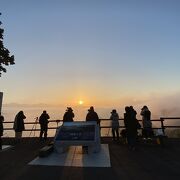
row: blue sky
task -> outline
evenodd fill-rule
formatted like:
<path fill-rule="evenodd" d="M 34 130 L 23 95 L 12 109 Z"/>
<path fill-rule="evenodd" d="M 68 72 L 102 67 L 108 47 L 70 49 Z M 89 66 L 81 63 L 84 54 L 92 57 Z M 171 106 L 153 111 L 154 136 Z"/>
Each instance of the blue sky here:
<path fill-rule="evenodd" d="M 179 79 L 180 73 L 179 69 L 180 63 L 180 38 L 179 34 L 180 30 L 180 2 L 176 0 L 128 1 L 105 1 L 83 1 L 41 0 L 37 1 L 33 0 L 1 0 L 0 12 L 2 12 L 1 21 L 3 22 L 4 34 L 4 42 L 12 54 L 15 54 L 16 65 L 7 68 L 7 73 L 2 75 L 0 81 L 1 87 L 0 91 L 4 91 L 4 103 L 19 103 L 26 104 L 39 103 L 69 105 L 75 105 L 81 99 L 87 106 L 93 104 L 97 106 L 122 106 L 128 104 L 143 106 L 146 102 L 154 106 L 151 100 L 155 97 L 159 99 L 177 95 L 177 99 L 179 98 L 180 86 Z M 180 102 L 175 103 L 180 106 Z"/>

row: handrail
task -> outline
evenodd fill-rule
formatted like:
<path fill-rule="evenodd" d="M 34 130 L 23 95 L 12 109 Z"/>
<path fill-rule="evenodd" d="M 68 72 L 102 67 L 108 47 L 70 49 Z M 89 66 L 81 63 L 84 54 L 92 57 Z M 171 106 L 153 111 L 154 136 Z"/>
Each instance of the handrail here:
<path fill-rule="evenodd" d="M 179 119 L 180 121 L 180 117 L 160 117 L 161 123 L 161 128 L 164 134 L 165 134 L 165 129 L 168 128 L 180 128 L 180 126 L 167 126 L 169 125 L 165 126 L 164 124 L 164 121 L 167 120 L 171 119 L 175 120 Z"/>
<path fill-rule="evenodd" d="M 160 119 L 180 119 L 180 117 L 160 117 Z"/>
<path fill-rule="evenodd" d="M 174 119 L 174 120 L 179 119 L 180 121 L 180 117 L 160 117 L 160 119 L 153 119 L 150 121 L 155 122 L 159 122 L 157 121 L 161 122 L 161 126 L 159 127 L 154 127 L 151 129 L 162 129 L 165 134 L 165 129 L 168 128 L 180 128 L 180 126 L 163 125 L 165 120 Z M 49 120 L 49 123 L 57 123 L 57 127 L 48 127 L 48 129 L 57 129 L 58 125 L 64 121 L 59 119 L 58 119 L 56 120 Z M 25 125 L 36 124 L 40 124 L 36 121 L 34 122 L 24 122 Z M 111 127 L 110 125 L 103 125 L 99 127 L 102 129 L 108 128 L 112 128 Z M 15 122 L 13 121 L 4 121 L 3 124 L 12 124 Z M 40 131 L 40 129 L 25 129 L 25 131 Z M 5 127 L 4 130 L 14 130 L 13 127 Z M 101 122 L 106 121 L 110 121 L 110 119 L 106 119 L 102 118 L 104 119 L 100 119 Z M 121 118 L 120 117 L 119 121 L 123 121 L 125 119 Z M 118 128 L 125 128 L 125 126 L 121 126 Z M 137 120 L 140 122 L 142 122 L 142 120 Z"/>
<path fill-rule="evenodd" d="M 63 122 L 63 120 L 49 120 L 49 123 L 54 122 Z M 24 124 L 35 124 L 36 122 L 36 121 L 32 122 L 24 122 Z M 14 121 L 5 121 L 2 123 L 8 123 L 6 124 L 10 123 L 14 123 Z M 37 123 L 38 123 L 39 122 L 37 122 Z"/>
<path fill-rule="evenodd" d="M 180 126 L 172 125 L 166 125 L 164 124 L 166 120 L 172 119 L 173 120 L 180 120 L 180 117 L 161 117 L 158 119 L 153 119 L 150 121 L 155 122 L 160 122 L 159 127 L 153 127 L 152 129 L 156 130 L 157 129 L 161 129 L 165 135 L 165 129 L 169 128 L 173 129 L 174 128 L 180 129 Z M 36 120 L 33 122 L 24 122 L 25 125 L 33 125 L 32 128 L 28 128 L 26 127 L 24 131 L 29 132 L 34 132 L 34 134 L 35 136 L 35 132 L 36 132 L 40 131 L 40 127 L 38 126 L 36 129 L 36 125 L 39 125 L 39 122 Z M 58 119 L 56 120 L 49 120 L 49 123 L 56 123 L 56 126 L 55 124 L 52 126 L 47 128 L 50 130 L 52 130 L 56 131 L 59 126 L 63 123 L 63 120 Z M 109 132 L 112 127 L 111 125 L 102 125 L 100 122 L 100 129 L 107 129 L 107 133 L 102 133 L 101 137 L 108 136 L 110 137 L 111 136 Z M 7 131 L 14 131 L 13 126 L 14 121 L 4 121 L 3 124 L 11 124 L 13 125 L 10 127 L 8 127 L 9 125 L 6 127 L 4 127 L 4 130 Z M 100 119 L 101 122 L 110 121 L 110 119 Z M 121 125 L 122 126 L 119 126 L 120 129 L 124 129 L 126 127 Z M 124 119 L 120 118 L 119 121 L 124 121 Z M 142 122 L 142 120 L 137 120 L 140 122 Z M 144 128 L 139 128 L 142 129 Z"/>

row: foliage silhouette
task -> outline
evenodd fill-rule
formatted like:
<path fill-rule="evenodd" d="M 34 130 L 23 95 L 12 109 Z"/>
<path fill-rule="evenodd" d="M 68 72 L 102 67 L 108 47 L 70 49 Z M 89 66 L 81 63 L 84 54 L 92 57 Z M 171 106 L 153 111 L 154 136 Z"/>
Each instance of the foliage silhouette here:
<path fill-rule="evenodd" d="M 4 47 L 3 41 L 3 37 L 4 29 L 0 28 L 0 76 L 1 78 L 2 72 L 6 72 L 6 68 L 4 66 L 12 65 L 15 64 L 14 59 L 14 55 L 10 56 L 10 53 L 8 49 Z M 2 25 L 1 21 L 0 20 L 0 25 Z M 1 16 L 1 12 L 0 14 Z"/>

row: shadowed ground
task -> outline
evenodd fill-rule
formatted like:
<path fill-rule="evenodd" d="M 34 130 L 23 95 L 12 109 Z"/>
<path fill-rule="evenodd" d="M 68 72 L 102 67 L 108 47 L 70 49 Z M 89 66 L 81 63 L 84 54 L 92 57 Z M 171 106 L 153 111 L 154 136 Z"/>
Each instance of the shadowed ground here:
<path fill-rule="evenodd" d="M 84 179 L 91 180 L 96 180 L 104 179 L 102 180 L 117 179 L 132 179 L 136 180 L 144 179 L 148 180 L 157 179 L 155 180 L 161 179 L 165 180 L 174 179 L 180 179 L 180 158 L 179 154 L 180 150 L 180 139 L 169 139 L 169 142 L 167 146 L 163 148 L 157 145 L 144 144 L 140 143 L 136 151 L 129 151 L 126 145 L 121 144 L 113 143 L 110 138 L 103 138 L 101 143 L 108 143 L 109 147 L 111 163 L 111 168 L 94 168 L 66 167 L 44 166 L 32 166 L 27 164 L 34 159 L 38 155 L 38 150 L 46 144 L 50 142 L 53 139 L 48 139 L 48 142 L 44 143 L 40 143 L 37 138 L 24 138 L 20 144 L 15 144 L 14 139 L 4 139 L 4 144 L 10 144 L 15 145 L 14 148 L 7 151 L 0 152 L 0 179 L 3 180 L 41 180 L 39 179 L 48 180 L 57 180 L 62 179 L 69 180 L 75 179 L 80 180 Z"/>

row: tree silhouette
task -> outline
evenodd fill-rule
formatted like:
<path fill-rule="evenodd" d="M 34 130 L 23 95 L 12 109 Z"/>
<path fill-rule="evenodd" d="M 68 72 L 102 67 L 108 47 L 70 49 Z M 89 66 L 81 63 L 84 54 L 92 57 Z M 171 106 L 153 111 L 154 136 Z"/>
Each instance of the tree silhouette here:
<path fill-rule="evenodd" d="M 12 65 L 15 64 L 14 61 L 14 55 L 10 56 L 10 53 L 8 49 L 4 47 L 3 41 L 3 37 L 4 29 L 0 28 L 0 78 L 2 73 L 2 72 L 6 72 L 6 68 L 4 66 Z M 0 25 L 2 24 L 0 20 Z M 1 12 L 0 14 L 1 16 Z"/>

